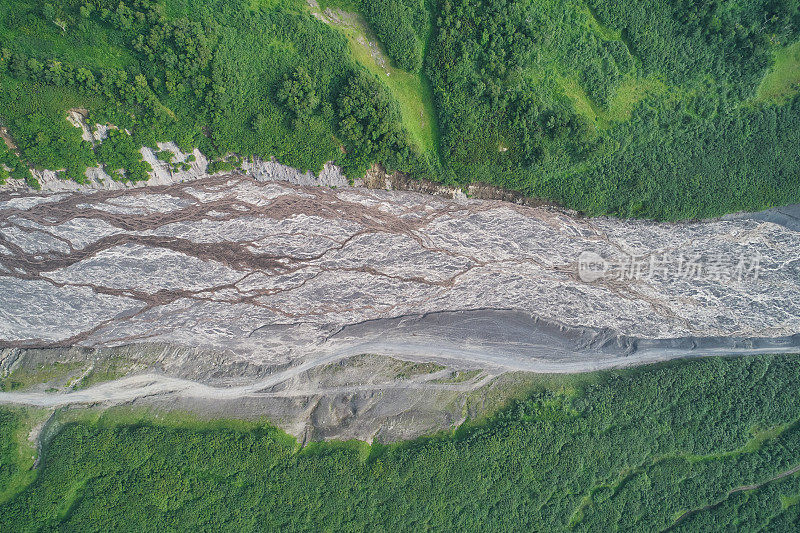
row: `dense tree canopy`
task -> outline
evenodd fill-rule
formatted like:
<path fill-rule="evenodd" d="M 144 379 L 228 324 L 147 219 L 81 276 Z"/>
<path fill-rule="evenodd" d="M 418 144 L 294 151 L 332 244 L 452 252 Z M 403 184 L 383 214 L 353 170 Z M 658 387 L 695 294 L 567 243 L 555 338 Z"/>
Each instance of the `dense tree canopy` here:
<path fill-rule="evenodd" d="M 294 440 L 264 425 L 160 421 L 118 422 L 113 415 L 65 425 L 47 445 L 35 479 L 27 478 L 27 468 L 20 466 L 13 438 L 23 420 L 16 415 L 0 412 L 0 494 L 17 479 L 14 490 L 0 503 L 1 530 L 182 530 L 401 531 L 440 530 L 457 531 L 662 531 L 795 531 L 800 523 L 800 474 L 794 472 L 800 462 L 800 376 L 795 355 L 686 361 L 620 373 L 557 378 L 487 420 L 467 424 L 455 432 L 393 445 L 350 443 L 312 444 L 301 450 Z"/>
<path fill-rule="evenodd" d="M 772 61 L 772 52 L 797 40 L 800 20 L 797 1 L 712 2 L 651 0 L 639 2 L 619 0 L 565 1 L 449 0 L 441 3 L 427 62 L 439 112 L 442 156 L 452 175 L 463 181 L 478 179 L 553 199 L 589 213 L 674 219 L 707 216 L 733 210 L 761 208 L 800 200 L 795 185 L 800 174 L 797 127 L 798 113 L 796 90 L 782 106 L 756 99 L 758 87 Z M 800 83 L 800 65 L 795 65 L 796 75 Z"/>
<path fill-rule="evenodd" d="M 368 22 L 386 48 L 388 56 L 402 69 L 413 72 L 419 71 L 422 65 L 423 43 L 426 37 L 426 31 L 429 25 L 428 15 L 422 0 L 362 0 L 360 5 Z"/>
<path fill-rule="evenodd" d="M 409 159 L 411 151 L 402 128 L 399 109 L 378 80 L 363 71 L 352 76 L 342 91 L 337 102 L 340 132 L 349 149 L 362 166 L 357 171 L 363 171 L 373 161 L 384 161 L 393 162 Z"/>

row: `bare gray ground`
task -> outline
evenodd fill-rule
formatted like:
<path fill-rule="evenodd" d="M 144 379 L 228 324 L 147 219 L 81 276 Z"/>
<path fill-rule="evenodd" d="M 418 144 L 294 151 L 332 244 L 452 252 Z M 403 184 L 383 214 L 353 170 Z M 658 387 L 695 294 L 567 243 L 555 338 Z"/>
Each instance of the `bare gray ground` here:
<path fill-rule="evenodd" d="M 36 388 L 0 394 L 0 402 L 53 406 L 90 403 L 141 403 L 265 414 L 297 435 L 399 438 L 463 420 L 466 397 L 510 371 L 564 373 L 633 365 L 676 357 L 800 351 L 800 234 L 792 208 L 718 221 L 678 224 L 577 218 L 557 209 L 524 207 L 495 201 L 449 200 L 407 192 L 310 187 L 227 176 L 145 189 L 47 195 L 16 193 L 0 196 L 0 348 L 0 366 L 6 374 L 38 348 L 53 348 L 44 359 L 51 362 L 69 356 L 89 361 L 110 348 L 126 351 L 133 376 L 79 390 L 64 386 L 55 394 Z M 443 384 L 434 371 L 407 380 L 399 370 L 371 383 L 374 367 L 366 364 L 346 383 L 319 385 L 336 365 L 364 352 L 416 362 L 435 361 L 450 372 L 478 369 L 481 373 L 465 381 Z M 577 275 L 580 252 L 591 252 L 614 262 L 634 255 L 638 264 L 681 263 L 656 275 L 608 276 L 587 284 Z"/>

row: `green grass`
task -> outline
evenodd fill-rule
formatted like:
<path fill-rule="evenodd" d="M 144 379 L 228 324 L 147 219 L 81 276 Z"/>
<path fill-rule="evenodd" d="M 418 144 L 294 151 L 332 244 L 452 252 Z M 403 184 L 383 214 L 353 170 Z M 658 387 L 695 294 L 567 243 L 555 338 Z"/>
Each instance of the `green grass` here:
<path fill-rule="evenodd" d="M 359 8 L 359 4 L 360 0 L 319 0 L 317 3 L 319 7 L 322 11 L 329 8 L 334 9 L 339 9 L 350 12 L 358 12 Z"/>
<path fill-rule="evenodd" d="M 431 89 L 424 74 L 413 74 L 394 67 L 382 46 L 361 15 L 354 11 L 347 10 L 341 20 L 332 20 L 332 25 L 346 36 L 354 59 L 378 77 L 387 87 L 399 105 L 403 123 L 415 145 L 424 153 L 433 158 L 438 160 L 438 131 Z M 315 10 L 309 6 L 309 10 L 321 16 L 325 7 L 341 10 L 356 7 L 350 3 L 337 2 L 320 2 L 320 8 Z"/>
<path fill-rule="evenodd" d="M 92 21 L 88 21 L 86 29 L 81 31 L 71 25 L 64 32 L 52 22 L 39 17 L 37 8 L 44 2 L 33 3 L 28 0 L 7 0 L 0 5 L 0 40 L 13 43 L 20 49 L 31 55 L 43 55 L 60 57 L 76 65 L 103 68 L 122 68 L 135 64 L 135 58 L 126 49 L 126 44 L 122 36 Z M 11 17 L 16 17 L 14 24 L 9 24 Z M 51 2 L 54 6 L 59 3 Z"/>
<path fill-rule="evenodd" d="M 112 381 L 123 377 L 134 369 L 134 364 L 124 359 L 113 359 L 95 362 L 90 367 L 88 363 L 75 361 L 66 363 L 58 362 L 35 368 L 18 368 L 8 375 L 0 378 L 0 391 L 18 391 L 38 385 L 51 385 L 50 389 L 56 391 L 66 389 L 77 390 L 84 389 L 97 384 Z"/>
<path fill-rule="evenodd" d="M 767 72 L 757 90 L 757 99 L 782 103 L 800 91 L 800 41 L 776 51 L 774 55 L 774 63 L 771 69 Z"/>
<path fill-rule="evenodd" d="M 608 107 L 608 111 L 604 113 L 604 119 L 609 122 L 625 122 L 630 120 L 634 109 L 637 105 L 649 95 L 662 95 L 666 93 L 668 89 L 664 83 L 656 79 L 638 79 L 629 77 L 620 83 Z"/>
<path fill-rule="evenodd" d="M 409 379 L 421 375 L 431 374 L 444 369 L 445 367 L 432 362 L 419 363 L 406 361 L 401 361 L 396 377 L 399 379 Z"/>
<path fill-rule="evenodd" d="M 451 373 L 451 375 L 445 378 L 441 378 L 436 380 L 437 383 L 461 383 L 473 380 L 483 372 L 480 370 L 470 370 L 466 371 L 456 371 Z"/>
<path fill-rule="evenodd" d="M 641 79 L 630 76 L 625 78 L 619 85 L 606 110 L 603 109 L 594 102 L 574 78 L 557 75 L 556 79 L 573 104 L 576 112 L 584 117 L 598 129 L 608 129 L 616 123 L 629 121 L 635 107 L 649 95 L 661 95 L 666 93 L 667 88 L 663 82 L 655 79 Z"/>
<path fill-rule="evenodd" d="M 587 28 L 593 31 L 605 40 L 622 40 L 620 30 L 613 29 L 601 23 L 597 18 L 590 5 L 585 5 L 585 12 L 587 24 Z"/>
<path fill-rule="evenodd" d="M 4 407 L 0 412 L 0 506 L 33 482 L 36 478 L 37 471 L 33 469 L 38 452 L 36 444 L 28 438 L 34 427 L 44 422 L 50 415 L 48 411 L 37 409 L 19 409 Z"/>
<path fill-rule="evenodd" d="M 572 102 L 577 113 L 583 116 L 598 128 L 603 128 L 607 127 L 607 122 L 605 119 L 605 114 L 592 100 L 576 80 L 570 77 L 565 77 L 557 76 L 557 80 L 567 96 Z"/>
<path fill-rule="evenodd" d="M 103 383 L 122 378 L 131 370 L 131 364 L 125 360 L 115 359 L 96 363 L 89 372 L 80 379 L 73 387 L 74 390 L 84 389 L 100 383 Z"/>
<path fill-rule="evenodd" d="M 793 506 L 800 504 L 800 493 L 789 496 L 782 496 L 781 501 L 783 509 L 788 509 Z"/>
<path fill-rule="evenodd" d="M 8 375 L 0 379 L 0 390 L 5 391 L 13 391 L 27 388 L 37 384 L 43 384 L 60 380 L 64 380 L 81 368 L 86 364 L 78 362 L 72 363 L 63 363 L 57 362 L 35 370 L 24 368 L 20 368 Z"/>

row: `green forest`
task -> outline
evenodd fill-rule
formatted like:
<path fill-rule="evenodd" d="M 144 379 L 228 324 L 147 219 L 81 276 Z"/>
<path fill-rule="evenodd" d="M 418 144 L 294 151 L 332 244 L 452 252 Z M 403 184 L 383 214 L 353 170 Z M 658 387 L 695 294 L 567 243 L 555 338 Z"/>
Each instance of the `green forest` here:
<path fill-rule="evenodd" d="M 800 376 L 795 355 L 687 360 L 630 370 L 575 376 L 554 376 L 487 419 L 466 423 L 456 430 L 397 444 L 315 443 L 302 447 L 292 438 L 262 423 L 205 421 L 173 415 L 152 416 L 122 411 L 67 417 L 45 444 L 39 465 L 30 470 L 32 452 L 18 453 L 17 441 L 28 443 L 25 411 L 0 411 L 0 530 L 162 531 L 166 530 L 289 531 L 665 531 L 797 531 L 800 521 Z"/>
<path fill-rule="evenodd" d="M 139 0 L 129 3 L 95 0 L 48 3 L 25 0 L 11 0 L 0 5 L 0 120 L 9 130 L 23 163 L 39 168 L 63 169 L 62 177 L 82 181 L 86 168 L 101 163 L 115 180 L 146 180 L 148 168 L 137 148 L 173 139 L 184 151 L 196 147 L 214 159 L 228 155 L 274 157 L 287 164 L 304 169 L 320 170 L 325 161 L 335 160 L 353 175 L 362 174 L 373 161 L 384 161 L 389 167 L 407 171 L 424 170 L 425 161 L 408 142 L 396 106 L 376 77 L 370 75 L 350 57 L 344 36 L 309 16 L 297 1 L 233 2 L 218 0 L 161 3 Z M 89 123 L 112 124 L 118 128 L 108 141 L 94 147 L 81 139 L 81 131 L 66 120 L 68 109 L 88 110 Z"/>
<path fill-rule="evenodd" d="M 171 140 L 183 149 L 199 148 L 223 169 L 246 156 L 273 157 L 290 166 L 319 171 L 327 160 L 337 162 L 351 178 L 360 177 L 373 164 L 453 185 L 485 182 L 557 202 L 585 213 L 672 220 L 697 218 L 800 202 L 800 0 L 320 0 L 64 0 L 7 0 L 0 5 L 0 124 L 8 129 L 9 150 L 0 154 L 0 180 L 23 179 L 36 186 L 28 168 L 58 169 L 60 178 L 84 181 L 86 167 L 102 164 L 115 180 L 145 180 L 150 169 L 137 148 Z M 89 123 L 112 124 L 124 132 L 106 146 L 81 141 L 81 131 L 66 120 L 68 109 L 85 110 Z M 377 52 L 365 44 L 360 19 L 379 42 Z"/>

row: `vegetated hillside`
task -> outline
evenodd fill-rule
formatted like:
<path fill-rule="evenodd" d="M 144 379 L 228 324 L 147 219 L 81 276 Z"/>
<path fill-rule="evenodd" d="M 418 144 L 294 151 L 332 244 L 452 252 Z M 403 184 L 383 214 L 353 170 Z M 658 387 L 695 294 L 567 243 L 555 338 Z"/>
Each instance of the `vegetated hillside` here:
<path fill-rule="evenodd" d="M 300 450 L 294 440 L 272 428 L 250 424 L 200 423 L 172 417 L 157 423 L 123 413 L 83 418 L 62 428 L 47 445 L 37 476 L 28 486 L 17 480 L 27 475 L 27 465 L 15 459 L 12 434 L 25 441 L 18 415 L 0 414 L 0 495 L 0 528 L 9 531 L 41 529 L 122 530 L 249 530 L 534 531 L 657 531 L 673 526 L 676 531 L 795 531 L 800 519 L 800 412 L 797 356 L 761 356 L 750 358 L 693 360 L 618 373 L 554 378 L 549 385 L 486 421 L 468 425 L 453 433 L 387 446 L 346 443 L 312 444 Z M 15 491 L 2 490 L 14 482 Z"/>
<path fill-rule="evenodd" d="M 120 179 L 146 179 L 146 172 L 136 147 L 172 139 L 185 149 L 197 147 L 214 158 L 232 152 L 244 155 L 274 156 L 287 164 L 318 171 L 326 161 L 335 160 L 353 174 L 360 174 L 375 160 L 384 160 L 392 167 L 411 171 L 423 164 L 401 128 L 397 104 L 389 98 L 383 85 L 351 59 L 344 36 L 311 16 L 299 0 L 265 2 L 206 0 L 195 2 L 135 0 L 127 3 L 109 0 L 68 0 L 60 4 L 31 0 L 11 0 L 0 6 L 0 114 L 27 164 L 65 171 L 65 176 L 80 181 L 87 165 L 111 163 L 110 170 L 120 167 L 110 161 L 112 152 L 122 156 L 127 174 Z M 68 108 L 87 108 L 90 122 L 109 123 L 133 133 L 129 140 L 117 135 L 116 145 L 95 151 L 66 119 Z M 363 103 L 357 110 L 351 107 L 353 102 Z"/>
<path fill-rule="evenodd" d="M 304 0 L 161 1 L 68 0 L 60 4 L 36 0 L 9 0 L 0 7 L 0 118 L 8 127 L 27 165 L 66 169 L 65 177 L 81 180 L 84 167 L 110 157 L 93 150 L 64 118 L 68 107 L 87 108 L 92 122 L 109 122 L 133 132 L 132 146 L 106 149 L 121 152 L 131 168 L 123 179 L 144 179 L 147 169 L 131 147 L 173 139 L 183 148 L 196 146 L 215 158 L 227 154 L 274 156 L 287 164 L 318 170 L 327 159 L 341 163 L 352 177 L 359 175 L 373 162 L 450 183 L 484 181 L 555 200 L 588 213 L 680 219 L 800 202 L 800 55 L 800 0 L 325 0 L 309 5 Z M 357 11 L 369 24 L 393 64 L 382 69 L 375 65 L 374 50 L 357 27 L 323 21 L 322 9 Z M 429 84 L 437 117 L 427 117 Z"/>
<path fill-rule="evenodd" d="M 360 64 L 380 78 L 399 105 L 403 124 L 416 148 L 433 161 L 438 162 L 438 129 L 430 85 L 421 64 L 424 53 L 424 45 L 428 40 L 432 28 L 431 13 L 420 0 L 363 0 L 356 2 L 349 0 L 322 0 L 319 4 L 309 3 L 309 9 L 314 16 L 342 32 L 347 38 L 353 58 Z"/>
<path fill-rule="evenodd" d="M 800 177 L 800 103 L 796 97 L 800 74 L 800 59 L 781 60 L 784 49 L 798 39 L 798 1 L 603 0 L 527 1 L 487 0 L 451 0 L 440 3 L 435 40 L 431 45 L 428 67 L 439 111 L 443 159 L 454 180 L 479 179 L 558 200 L 585 212 L 678 219 L 800 201 L 797 184 Z M 756 99 L 758 87 L 773 62 L 774 53 L 783 72 L 782 94 Z"/>

